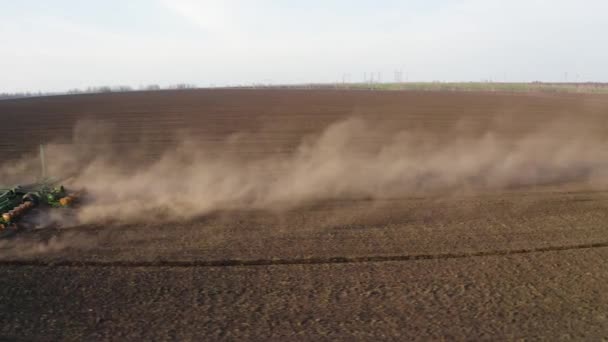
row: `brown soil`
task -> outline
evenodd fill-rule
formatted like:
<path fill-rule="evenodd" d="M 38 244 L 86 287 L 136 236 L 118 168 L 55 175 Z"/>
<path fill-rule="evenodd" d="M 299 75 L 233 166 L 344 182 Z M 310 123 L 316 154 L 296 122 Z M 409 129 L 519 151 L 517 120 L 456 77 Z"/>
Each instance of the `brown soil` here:
<path fill-rule="evenodd" d="M 552 183 L 490 191 L 375 198 L 328 198 L 280 210 L 252 208 L 216 210 L 195 218 L 67 225 L 27 231 L 0 244 L 0 337 L 9 339 L 42 340 L 313 340 L 562 339 L 598 339 L 608 335 L 608 272 L 602 263 L 608 255 L 608 192 L 583 180 L 574 178 Z M 0 101 L 0 116 L 8 129 L 0 137 L 0 148 L 6 161 L 34 151 L 39 142 L 73 142 L 73 127 L 82 119 L 102 121 L 111 125 L 110 144 L 119 150 L 144 145 L 147 159 L 155 159 L 186 134 L 207 148 L 225 149 L 224 141 L 239 132 L 245 142 L 234 152 L 243 159 L 292 154 L 306 135 L 316 134 L 336 121 L 355 116 L 384 126 L 387 131 L 415 131 L 427 141 L 450 140 L 456 126 L 459 136 L 480 137 L 490 131 L 513 141 L 557 121 L 567 124 L 552 132 L 563 141 L 579 141 L 581 123 L 600 136 L 606 132 L 608 101 L 607 95 L 269 90 L 191 90 L 186 91 L 69 96 Z M 59 220 L 70 221 L 69 212 Z"/>

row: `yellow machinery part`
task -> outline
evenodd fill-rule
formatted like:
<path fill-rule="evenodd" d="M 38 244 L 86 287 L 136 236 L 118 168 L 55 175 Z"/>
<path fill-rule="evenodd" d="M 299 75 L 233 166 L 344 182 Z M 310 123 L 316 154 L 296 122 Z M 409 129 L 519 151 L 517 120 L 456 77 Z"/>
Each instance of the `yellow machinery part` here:
<path fill-rule="evenodd" d="M 66 196 L 60 199 L 59 202 L 62 206 L 68 206 L 74 202 L 77 198 L 78 197 L 78 193 L 77 193 Z"/>

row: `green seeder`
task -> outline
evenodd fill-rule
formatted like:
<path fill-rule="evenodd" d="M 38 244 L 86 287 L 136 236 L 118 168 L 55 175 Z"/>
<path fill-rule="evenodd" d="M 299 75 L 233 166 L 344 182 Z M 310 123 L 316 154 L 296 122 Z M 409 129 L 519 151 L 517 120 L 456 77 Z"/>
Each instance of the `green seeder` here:
<path fill-rule="evenodd" d="M 17 230 L 18 228 L 17 222 L 32 209 L 40 205 L 51 207 L 66 207 L 73 203 L 77 198 L 77 194 L 68 194 L 65 188 L 56 181 L 46 177 L 45 163 L 44 158 L 44 150 L 42 145 L 40 149 L 42 168 L 42 176 L 41 181 L 31 184 L 23 186 L 19 185 L 6 189 L 0 189 L 0 237 Z"/>

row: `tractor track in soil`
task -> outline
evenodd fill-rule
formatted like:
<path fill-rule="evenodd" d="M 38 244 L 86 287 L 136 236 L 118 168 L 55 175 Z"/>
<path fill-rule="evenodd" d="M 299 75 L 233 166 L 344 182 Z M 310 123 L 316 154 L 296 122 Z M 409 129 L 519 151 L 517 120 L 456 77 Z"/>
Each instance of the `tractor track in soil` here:
<path fill-rule="evenodd" d="M 601 248 L 608 248 L 608 241 L 602 242 L 571 245 L 505 250 L 496 250 L 462 253 L 423 254 L 349 257 L 304 258 L 282 259 L 274 259 L 240 260 L 235 259 L 219 260 L 202 260 L 180 261 L 165 260 L 145 261 L 125 261 L 121 260 L 109 261 L 49 260 L 0 260 L 0 266 L 67 267 L 113 267 L 130 268 L 153 267 L 173 267 L 180 268 L 203 267 L 241 267 L 266 266 L 313 265 L 348 264 L 367 263 L 402 262 L 428 260 L 457 259 L 466 258 L 500 256 L 567 251 Z"/>

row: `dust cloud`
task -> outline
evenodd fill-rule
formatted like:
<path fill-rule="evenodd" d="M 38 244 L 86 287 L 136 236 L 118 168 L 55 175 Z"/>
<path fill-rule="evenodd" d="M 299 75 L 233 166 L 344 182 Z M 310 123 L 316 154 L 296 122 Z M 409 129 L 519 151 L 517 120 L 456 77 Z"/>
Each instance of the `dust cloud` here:
<path fill-rule="evenodd" d="M 144 144 L 133 144 L 132 148 L 118 150 L 112 145 L 111 128 L 94 122 L 82 122 L 74 129 L 74 145 L 48 145 L 47 152 L 52 163 L 49 167 L 52 174 L 71 176 L 63 181 L 73 189 L 85 187 L 87 200 L 77 213 L 80 223 L 107 221 L 129 222 L 163 220 L 185 220 L 218 210 L 241 209 L 285 210 L 316 201 L 351 198 L 380 199 L 414 196 L 467 194 L 479 192 L 576 183 L 591 187 L 604 186 L 608 153 L 604 147 L 606 140 L 594 126 L 559 120 L 516 137 L 505 135 L 489 126 L 480 134 L 464 134 L 458 127 L 430 137 L 424 130 L 398 128 L 357 117 L 353 117 L 331 124 L 319 133 L 303 137 L 291 153 L 279 155 L 266 154 L 258 158 L 244 157 L 237 152 L 245 143 L 234 137 L 228 137 L 222 147 L 213 150 L 193 137 L 180 137 L 179 143 L 164 152 L 154 161 L 140 159 Z M 10 179 L 37 164 L 31 155 L 9 168 L 1 167 L 0 174 L 4 179 Z"/>
<path fill-rule="evenodd" d="M 58 235 L 52 236 L 44 241 L 35 240 L 19 237 L 12 239 L 4 239 L 0 240 L 0 260 L 16 258 L 34 258 L 41 255 L 46 255 L 63 252 L 70 249 L 84 250 L 95 247 L 97 241 L 86 235 L 81 233 L 69 232 L 62 235 Z"/>

